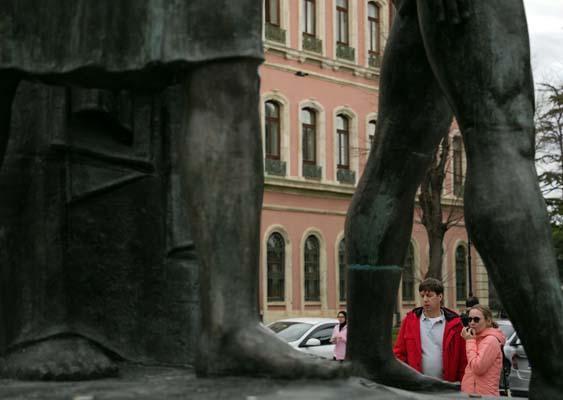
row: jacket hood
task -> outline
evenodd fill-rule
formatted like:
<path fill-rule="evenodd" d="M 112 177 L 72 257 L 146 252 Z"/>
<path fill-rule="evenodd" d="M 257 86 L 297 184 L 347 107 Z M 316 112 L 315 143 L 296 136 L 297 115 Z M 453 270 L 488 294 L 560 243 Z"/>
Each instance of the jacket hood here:
<path fill-rule="evenodd" d="M 490 327 L 492 328 L 487 328 L 481 332 L 477 335 L 477 338 L 483 338 L 487 336 L 493 336 L 499 341 L 501 345 L 504 345 L 506 339 L 504 335 L 500 329 Z"/>

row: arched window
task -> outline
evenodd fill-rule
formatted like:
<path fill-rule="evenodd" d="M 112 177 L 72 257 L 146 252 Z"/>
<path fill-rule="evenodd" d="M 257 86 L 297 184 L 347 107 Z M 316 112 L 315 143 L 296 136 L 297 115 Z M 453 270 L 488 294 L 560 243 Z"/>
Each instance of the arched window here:
<path fill-rule="evenodd" d="M 304 34 L 315 37 L 316 33 L 316 7 L 315 0 L 303 0 L 302 24 Z"/>
<path fill-rule="evenodd" d="M 347 290 L 346 283 L 346 275 L 345 252 L 345 239 L 342 239 L 339 244 L 338 249 L 339 276 L 339 300 L 342 302 L 346 301 Z"/>
<path fill-rule="evenodd" d="M 280 27 L 280 0 L 266 0 L 265 5 L 265 10 L 266 22 L 271 25 Z"/>
<path fill-rule="evenodd" d="M 453 147 L 453 191 L 454 195 L 459 197 L 463 195 L 463 182 L 462 159 L 462 141 L 461 137 L 457 136 L 453 138 L 452 149 Z"/>
<path fill-rule="evenodd" d="M 374 2 L 368 2 L 368 18 L 369 40 L 369 53 L 375 55 L 379 55 L 381 48 L 380 40 L 381 36 L 380 32 L 381 26 L 380 11 L 380 7 Z"/>
<path fill-rule="evenodd" d="M 266 158 L 279 160 L 280 158 L 280 104 L 274 101 L 267 101 L 265 105 L 265 146 Z"/>
<path fill-rule="evenodd" d="M 349 41 L 349 37 L 348 16 L 349 12 L 348 5 L 348 0 L 337 0 L 336 3 L 337 27 L 337 43 L 339 44 L 348 45 Z"/>
<path fill-rule="evenodd" d="M 342 115 L 338 115 L 336 123 L 337 127 L 338 158 L 338 162 L 337 167 L 343 169 L 349 169 L 349 119 Z"/>
<path fill-rule="evenodd" d="M 305 243 L 304 254 L 304 287 L 305 301 L 320 301 L 320 246 L 319 241 L 315 236 L 311 235 L 307 239 Z"/>
<path fill-rule="evenodd" d="M 284 301 L 285 293 L 285 242 L 281 234 L 277 233 L 270 234 L 267 244 L 267 301 Z"/>
<path fill-rule="evenodd" d="M 370 120 L 368 124 L 368 137 L 371 148 L 373 148 L 375 144 L 376 121 L 377 120 Z"/>
<path fill-rule="evenodd" d="M 456 301 L 463 301 L 467 298 L 467 252 L 465 246 L 459 245 L 456 250 L 455 256 L 456 274 Z"/>
<path fill-rule="evenodd" d="M 303 163 L 315 165 L 316 163 L 316 134 L 317 130 L 316 123 L 316 114 L 314 110 L 309 108 L 304 108 L 301 113 L 302 129 L 302 133 L 303 135 L 302 139 Z"/>
<path fill-rule="evenodd" d="M 403 268 L 402 285 L 402 301 L 415 301 L 414 290 L 415 283 L 414 276 L 414 248 L 412 243 L 409 243 L 408 249 Z"/>

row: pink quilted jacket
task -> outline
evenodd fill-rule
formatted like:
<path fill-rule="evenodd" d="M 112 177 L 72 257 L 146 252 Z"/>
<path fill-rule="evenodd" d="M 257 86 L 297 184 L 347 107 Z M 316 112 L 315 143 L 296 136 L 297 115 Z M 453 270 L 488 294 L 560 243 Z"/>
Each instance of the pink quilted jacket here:
<path fill-rule="evenodd" d="M 499 383 L 502 366 L 502 351 L 501 347 L 505 342 L 505 338 L 503 334 L 499 329 L 493 328 L 487 328 L 477 335 L 476 339 L 470 339 L 466 341 L 467 364 L 461 386 L 461 392 L 477 394 L 499 396 Z"/>
<path fill-rule="evenodd" d="M 344 360 L 346 357 L 347 330 L 347 325 L 342 328 L 342 330 L 339 329 L 339 324 L 337 324 L 333 330 L 332 336 L 331 340 L 335 343 L 334 354 L 334 358 L 337 360 Z"/>

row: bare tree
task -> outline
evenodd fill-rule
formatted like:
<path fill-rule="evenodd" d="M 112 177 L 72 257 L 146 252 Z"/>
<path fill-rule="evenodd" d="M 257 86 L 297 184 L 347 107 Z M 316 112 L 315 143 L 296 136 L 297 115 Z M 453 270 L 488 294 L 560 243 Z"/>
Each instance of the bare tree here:
<path fill-rule="evenodd" d="M 541 98 L 536 115 L 536 163 L 541 172 L 538 177 L 540 181 L 542 192 L 548 204 L 560 204 L 563 200 L 563 90 L 563 86 L 559 87 L 549 84 L 544 83 L 539 85 L 540 89 Z"/>
<path fill-rule="evenodd" d="M 442 139 L 440 145 L 421 183 L 418 196 L 419 206 L 417 210 L 421 224 L 426 228 L 429 246 L 429 263 L 425 279 L 430 277 L 442 280 L 443 248 L 443 243 L 446 233 L 451 227 L 459 224 L 463 218 L 463 214 L 459 209 L 461 205 L 461 193 L 455 193 L 446 208 L 443 203 L 445 195 L 450 194 L 444 190 L 446 177 L 455 173 L 461 174 L 461 170 L 452 167 L 451 145 L 453 129 L 448 132 Z M 461 175 L 456 178 L 461 181 Z"/>
<path fill-rule="evenodd" d="M 536 165 L 539 172 L 538 177 L 541 189 L 549 211 L 553 234 L 554 243 L 559 255 L 563 255 L 563 85 L 559 86 L 542 82 L 539 86 L 538 96 L 539 100 L 537 108 L 535 125 L 536 131 Z"/>

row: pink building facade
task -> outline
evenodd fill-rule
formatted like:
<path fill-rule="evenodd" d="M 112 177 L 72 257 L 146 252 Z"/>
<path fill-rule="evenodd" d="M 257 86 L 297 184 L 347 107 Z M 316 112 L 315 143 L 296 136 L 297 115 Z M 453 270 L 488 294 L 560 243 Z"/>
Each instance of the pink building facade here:
<path fill-rule="evenodd" d="M 266 61 L 261 68 L 261 114 L 262 118 L 265 168 L 265 188 L 261 229 L 260 306 L 265 322 L 293 316 L 336 316 L 337 311 L 346 308 L 344 249 L 344 222 L 347 209 L 366 162 L 377 122 L 379 73 L 380 60 L 394 12 L 390 1 L 337 0 L 265 0 L 264 32 Z M 462 219 L 458 224 L 449 230 L 444 241 L 443 279 L 446 289 L 445 306 L 460 309 L 469 291 L 468 250 L 467 235 Z M 410 248 L 405 263 L 406 273 L 398 298 L 398 312 L 403 314 L 419 303 L 417 285 L 428 266 L 428 246 L 425 228 L 419 223 L 420 211 L 417 206 Z M 451 155 L 443 198 L 446 212 L 462 213 L 462 178 L 465 162 L 459 131 L 452 131 Z M 478 255 L 472 250 L 471 274 L 473 293 L 487 303 L 489 288 L 486 272 Z"/>

